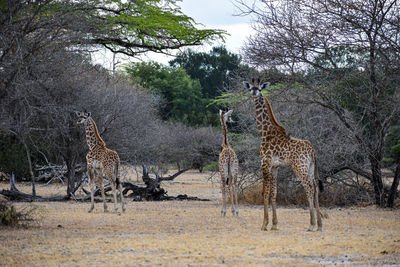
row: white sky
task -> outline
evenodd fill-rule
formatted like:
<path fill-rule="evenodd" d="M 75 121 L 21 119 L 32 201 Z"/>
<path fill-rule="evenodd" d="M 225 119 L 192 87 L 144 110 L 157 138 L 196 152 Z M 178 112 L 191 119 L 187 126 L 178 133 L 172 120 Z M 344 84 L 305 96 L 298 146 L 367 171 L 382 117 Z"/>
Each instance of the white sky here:
<path fill-rule="evenodd" d="M 202 24 L 205 28 L 220 29 L 227 31 L 230 35 L 226 36 L 225 45 L 229 51 L 239 54 L 242 47 L 246 39 L 251 35 L 252 31 L 250 24 L 251 20 L 250 16 L 236 16 L 240 12 L 234 4 L 234 0 L 184 0 L 178 4 L 181 6 L 183 13 L 193 18 L 198 23 Z M 111 53 L 102 50 L 96 58 L 95 61 L 112 70 L 112 58 Z M 141 59 L 144 61 L 149 61 L 151 60 L 166 64 L 174 58 L 154 53 L 149 53 Z M 213 46 L 225 44 L 223 42 L 219 41 L 209 45 L 190 47 L 196 51 L 209 51 Z M 127 59 L 118 55 L 116 60 L 117 62 L 138 61 L 134 59 Z M 198 25 L 199 29 L 203 26 Z"/>

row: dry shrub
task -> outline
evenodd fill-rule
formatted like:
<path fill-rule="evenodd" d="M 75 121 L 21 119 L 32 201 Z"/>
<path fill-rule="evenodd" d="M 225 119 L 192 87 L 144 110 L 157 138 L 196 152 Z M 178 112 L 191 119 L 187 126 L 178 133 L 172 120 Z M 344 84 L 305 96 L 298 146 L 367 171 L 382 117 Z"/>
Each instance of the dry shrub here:
<path fill-rule="evenodd" d="M 9 226 L 13 227 L 16 226 L 22 226 L 26 227 L 35 223 L 39 223 L 44 216 L 45 210 L 36 205 L 30 205 L 29 207 L 25 207 L 20 210 L 18 210 L 12 205 L 8 202 L 0 199 L 0 225 Z"/>
<path fill-rule="evenodd" d="M 240 191 L 238 195 L 238 199 L 239 203 L 243 204 L 262 205 L 263 203 L 263 193 L 262 184 L 263 183 L 259 182 L 251 185 L 247 187 Z"/>
<path fill-rule="evenodd" d="M 341 206 L 351 206 L 360 205 L 364 206 L 372 204 L 374 199 L 369 196 L 373 196 L 365 188 L 361 188 L 341 186 L 338 183 L 333 185 L 325 186 L 325 190 L 319 194 L 319 200 L 320 206 L 326 207 Z M 297 205 L 300 206 L 308 206 L 308 203 L 305 192 L 300 183 L 288 183 L 281 186 L 278 182 L 277 204 L 283 206 Z M 263 194 L 262 183 L 259 182 L 245 188 L 239 192 L 239 202 L 243 204 L 259 205 L 263 205 Z"/>

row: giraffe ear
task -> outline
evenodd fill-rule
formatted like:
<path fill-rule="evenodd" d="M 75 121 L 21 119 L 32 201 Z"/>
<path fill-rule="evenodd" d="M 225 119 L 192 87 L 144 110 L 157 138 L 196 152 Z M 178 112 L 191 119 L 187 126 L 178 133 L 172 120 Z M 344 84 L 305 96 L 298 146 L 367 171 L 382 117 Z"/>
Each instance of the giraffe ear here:
<path fill-rule="evenodd" d="M 88 112 L 87 115 L 88 118 L 91 117 L 91 112 Z"/>
<path fill-rule="evenodd" d="M 226 113 L 227 116 L 231 116 L 231 115 L 233 111 L 234 110 L 230 110 L 227 112 Z"/>
<path fill-rule="evenodd" d="M 78 111 L 74 111 L 75 114 L 79 117 L 80 116 L 80 112 Z"/>
<path fill-rule="evenodd" d="M 261 87 L 262 90 L 265 90 L 269 87 L 270 83 L 268 82 L 266 83 L 264 83 Z"/>
<path fill-rule="evenodd" d="M 247 90 L 250 90 L 251 86 L 250 86 L 249 82 L 245 81 L 243 81 L 244 88 Z"/>

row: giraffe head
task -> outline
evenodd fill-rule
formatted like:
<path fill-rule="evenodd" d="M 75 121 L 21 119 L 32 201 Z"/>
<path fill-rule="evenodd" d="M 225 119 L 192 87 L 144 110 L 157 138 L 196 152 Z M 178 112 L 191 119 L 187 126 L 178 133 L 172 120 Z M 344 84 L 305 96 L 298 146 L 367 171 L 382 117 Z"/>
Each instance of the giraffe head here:
<path fill-rule="evenodd" d="M 86 111 L 79 112 L 77 111 L 75 112 L 78 117 L 77 124 L 83 124 L 87 122 L 91 116 L 91 113 L 89 112 L 84 112 Z"/>
<path fill-rule="evenodd" d="M 252 83 L 245 81 L 243 83 L 245 89 L 250 92 L 251 96 L 256 98 L 257 97 L 262 96 L 262 90 L 266 90 L 269 86 L 270 82 L 264 83 L 260 86 L 260 80 L 259 78 L 256 85 L 254 78 L 253 80 L 252 78 Z"/>
<path fill-rule="evenodd" d="M 230 123 L 234 122 L 231 117 L 233 110 L 228 110 L 230 111 L 225 112 L 221 110 L 219 111 L 221 123 L 223 123 L 225 126 L 228 121 Z"/>

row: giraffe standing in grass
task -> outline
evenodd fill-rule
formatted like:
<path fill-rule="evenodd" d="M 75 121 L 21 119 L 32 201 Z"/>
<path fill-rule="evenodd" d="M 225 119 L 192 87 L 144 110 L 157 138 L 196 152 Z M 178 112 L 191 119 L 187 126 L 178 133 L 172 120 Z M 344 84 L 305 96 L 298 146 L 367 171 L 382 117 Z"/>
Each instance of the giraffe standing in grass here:
<path fill-rule="evenodd" d="M 232 110 L 227 111 L 229 112 L 224 112 L 220 109 L 220 118 L 221 124 L 223 131 L 223 141 L 221 147 L 221 151 L 219 155 L 219 170 L 221 177 L 221 182 L 222 200 L 223 204 L 221 212 L 221 216 L 226 216 L 226 192 L 228 188 L 228 190 L 232 206 L 232 215 L 239 216 L 238 197 L 238 183 L 237 179 L 238 173 L 238 160 L 236 154 L 229 144 L 227 136 L 227 122 L 232 122 L 231 116 Z"/>
<path fill-rule="evenodd" d="M 119 166 L 120 162 L 118 154 L 114 151 L 107 148 L 105 143 L 100 136 L 96 125 L 94 121 L 91 117 L 91 113 L 83 112 L 76 112 L 78 119 L 77 123 L 85 125 L 86 138 L 89 149 L 89 151 L 86 157 L 88 173 L 90 178 L 91 196 L 91 207 L 88 212 L 92 212 L 94 208 L 94 195 L 95 183 L 100 187 L 104 208 L 104 212 L 108 212 L 105 197 L 103 183 L 103 177 L 105 176 L 109 179 L 112 189 L 114 197 L 114 212 L 118 213 L 117 193 L 116 188 L 118 187 L 120 194 L 121 203 L 123 212 L 125 212 L 126 208 L 122 191 L 122 186 L 119 179 Z"/>
<path fill-rule="evenodd" d="M 250 92 L 254 102 L 256 110 L 256 117 L 257 127 L 262 139 L 262 143 L 260 147 L 261 166 L 263 178 L 264 218 L 261 230 L 267 230 L 268 220 L 268 206 L 269 198 L 271 198 L 272 214 L 272 225 L 271 230 L 277 230 L 276 200 L 277 190 L 277 169 L 281 166 L 291 166 L 294 172 L 301 182 L 305 190 L 309 206 L 310 216 L 310 224 L 309 231 L 314 231 L 317 218 L 318 230 L 322 232 L 322 221 L 319 209 L 318 194 L 319 190 L 318 186 L 323 190 L 322 182 L 318 180 L 318 172 L 316 163 L 316 154 L 310 142 L 306 140 L 302 140 L 290 137 L 283 126 L 276 120 L 267 96 L 263 96 L 262 91 L 268 89 L 269 83 L 265 83 L 260 87 L 260 80 L 256 86 L 253 79 L 252 84 L 247 82 L 243 82 L 245 89 Z"/>

